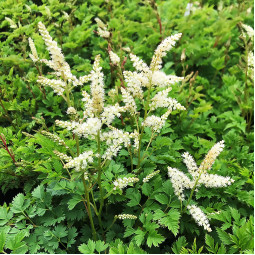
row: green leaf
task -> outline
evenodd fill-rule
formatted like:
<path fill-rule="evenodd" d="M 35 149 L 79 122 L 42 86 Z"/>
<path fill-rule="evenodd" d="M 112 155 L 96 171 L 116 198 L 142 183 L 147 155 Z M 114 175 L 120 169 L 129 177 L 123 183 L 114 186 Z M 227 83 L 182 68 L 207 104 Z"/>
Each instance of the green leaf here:
<path fill-rule="evenodd" d="M 167 205 L 165 204 L 168 204 L 169 200 L 169 197 L 166 195 L 162 193 L 158 193 L 160 194 L 156 194 L 155 197 L 155 198 L 159 203 L 163 204 Z"/>
<path fill-rule="evenodd" d="M 25 254 L 28 250 L 28 248 L 25 242 L 23 241 L 22 241 L 25 237 L 25 232 L 23 231 L 21 231 L 14 236 L 9 239 L 6 243 L 6 248 L 12 250 L 12 253 L 21 254 Z"/>
<path fill-rule="evenodd" d="M 30 201 L 29 199 L 25 200 L 25 196 L 21 193 L 17 195 L 13 200 L 12 204 L 11 211 L 15 213 L 21 213 L 25 211 L 29 206 L 30 205 Z"/>
<path fill-rule="evenodd" d="M 168 216 L 163 219 L 162 218 L 162 223 L 167 226 L 170 231 L 172 231 L 172 233 L 176 236 L 178 234 L 179 226 L 179 220 L 181 216 L 179 212 L 175 209 L 171 209 L 168 213 L 167 215 Z"/>
<path fill-rule="evenodd" d="M 174 244 L 172 246 L 172 251 L 176 254 L 180 254 L 182 248 L 187 246 L 186 238 L 183 236 L 182 236 L 178 238 L 176 242 L 174 242 Z"/>
<path fill-rule="evenodd" d="M 79 195 L 75 195 L 68 201 L 67 205 L 68 203 L 68 209 L 71 210 L 80 202 L 82 201 L 81 195 L 80 197 Z"/>
<path fill-rule="evenodd" d="M 152 185 L 148 183 L 144 183 L 142 186 L 142 193 L 147 196 L 151 195 L 152 191 Z"/>
<path fill-rule="evenodd" d="M 132 241 L 129 245 L 129 246 L 127 250 L 127 254 L 146 254 L 146 252 L 140 248 L 136 246 Z"/>
<path fill-rule="evenodd" d="M 107 249 L 109 245 L 104 242 L 100 240 L 98 240 L 99 241 L 96 241 L 95 249 L 96 249 L 98 253 L 99 251 L 99 253 Z"/>
<path fill-rule="evenodd" d="M 220 239 L 223 243 L 223 244 L 228 245 L 232 244 L 232 242 L 230 236 L 224 231 L 219 228 L 216 229 L 216 230 Z"/>
<path fill-rule="evenodd" d="M 41 185 L 40 185 L 34 189 L 32 193 L 32 196 L 41 200 L 43 199 L 45 194 L 44 187 Z"/>
<path fill-rule="evenodd" d="M 241 216 L 237 209 L 230 207 L 231 215 L 234 219 L 235 221 L 239 222 Z"/>
<path fill-rule="evenodd" d="M 0 235 L 0 253 L 3 253 L 5 243 L 6 239 L 6 234 L 4 230 L 1 230 Z"/>
<path fill-rule="evenodd" d="M 208 245 L 207 250 L 214 254 L 215 253 L 217 252 L 217 249 L 215 249 L 214 244 L 214 240 L 210 235 L 206 234 L 205 239 L 205 243 Z"/>
<path fill-rule="evenodd" d="M 146 232 L 144 232 L 140 229 L 137 229 L 135 232 L 135 234 L 134 239 L 138 247 L 141 246 L 142 243 L 146 234 Z"/>
<path fill-rule="evenodd" d="M 156 230 L 155 230 L 151 232 L 149 232 L 147 240 L 147 244 L 150 248 L 153 244 L 153 246 L 158 247 L 159 244 L 163 242 L 166 238 L 159 234 L 158 234 Z"/>
<path fill-rule="evenodd" d="M 94 241 L 90 240 L 89 239 L 88 244 L 83 244 L 78 247 L 79 251 L 83 254 L 94 254 L 95 246 L 96 248 L 96 243 Z"/>
<path fill-rule="evenodd" d="M 9 222 L 9 220 L 13 217 L 13 213 L 9 211 L 8 213 L 8 209 L 4 206 L 3 206 L 1 207 L 0 208 L 0 226 L 2 226 Z"/>
<path fill-rule="evenodd" d="M 60 239 L 61 238 L 66 237 L 68 233 L 67 228 L 68 227 L 61 225 L 59 225 L 55 227 L 53 233 L 54 235 Z"/>

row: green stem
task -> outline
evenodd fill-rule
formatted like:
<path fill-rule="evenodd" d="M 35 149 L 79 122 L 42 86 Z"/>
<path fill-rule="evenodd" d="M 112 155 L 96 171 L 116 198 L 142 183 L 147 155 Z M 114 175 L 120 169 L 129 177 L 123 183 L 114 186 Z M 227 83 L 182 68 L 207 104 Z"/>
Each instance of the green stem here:
<path fill-rule="evenodd" d="M 98 155 L 99 153 L 98 160 L 98 182 L 100 194 L 100 205 L 98 215 L 99 222 L 102 229 L 101 216 L 101 215 L 104 203 L 104 199 L 102 185 L 101 174 L 102 176 L 101 159 L 101 147 L 100 134 L 100 130 L 98 130 L 97 138 L 98 150 Z"/>
<path fill-rule="evenodd" d="M 34 223 L 27 214 L 23 211 L 22 210 L 22 214 L 31 222 L 34 227 L 36 227 L 36 225 Z"/>
<path fill-rule="evenodd" d="M 133 159 L 132 155 L 131 146 L 128 146 L 128 151 L 130 155 L 131 165 L 131 171 L 133 171 Z"/>
<path fill-rule="evenodd" d="M 80 154 L 79 143 L 79 139 L 77 135 L 75 135 L 76 146 L 77 152 L 77 156 L 81 155 Z"/>
<path fill-rule="evenodd" d="M 144 127 L 142 127 L 141 130 L 141 132 L 139 140 L 138 156 L 138 162 L 137 169 L 139 169 L 141 164 L 141 147 L 142 139 L 144 131 Z M 148 90 L 148 93 L 146 101 L 145 108 L 144 121 L 146 120 L 148 112 L 149 101 L 150 97 L 151 85 Z"/>
<path fill-rule="evenodd" d="M 197 179 L 196 180 L 193 188 L 190 195 L 186 205 L 183 211 L 183 214 L 185 212 L 192 198 L 192 197 L 197 185 L 203 171 L 201 169 L 201 171 Z"/>
<path fill-rule="evenodd" d="M 109 231 L 114 224 L 117 219 L 118 218 L 114 218 L 113 222 L 112 223 L 107 229 L 106 231 Z"/>
<path fill-rule="evenodd" d="M 110 196 L 114 190 L 113 188 L 112 190 L 107 193 L 104 197 L 104 200 Z"/>
<path fill-rule="evenodd" d="M 87 205 L 88 213 L 89 218 L 92 230 L 93 239 L 96 241 L 97 239 L 96 231 L 95 229 L 93 220 L 91 211 L 90 202 L 89 194 L 87 185 L 83 174 L 82 178 L 83 184 L 85 191 L 85 196 L 87 201 Z"/>

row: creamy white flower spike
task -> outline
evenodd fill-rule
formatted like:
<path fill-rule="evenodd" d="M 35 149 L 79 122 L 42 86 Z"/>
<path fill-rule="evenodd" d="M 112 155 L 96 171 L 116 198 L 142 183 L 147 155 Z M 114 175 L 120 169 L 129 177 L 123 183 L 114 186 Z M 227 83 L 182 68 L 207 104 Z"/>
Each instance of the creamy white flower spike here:
<path fill-rule="evenodd" d="M 152 85 L 155 86 L 162 87 L 166 87 L 174 84 L 184 79 L 182 78 L 184 77 L 179 77 L 172 75 L 167 75 L 162 71 L 156 71 L 152 73 L 152 79 L 151 77 Z"/>
<path fill-rule="evenodd" d="M 137 216 L 129 214 L 119 214 L 121 215 L 116 215 L 115 217 L 121 220 L 130 219 L 137 219 Z"/>
<path fill-rule="evenodd" d="M 69 148 L 65 143 L 63 139 L 62 139 L 58 136 L 49 132 L 43 130 L 42 132 L 41 130 L 41 133 L 53 141 L 59 144 L 60 145 L 64 146 L 65 148 Z"/>
<path fill-rule="evenodd" d="M 252 37 L 252 41 L 254 37 L 254 29 L 252 27 L 245 24 L 242 24 L 242 27 L 246 30 L 247 34 L 251 39 Z"/>
<path fill-rule="evenodd" d="M 54 91 L 56 93 L 59 95 L 63 95 L 64 91 L 65 91 L 66 83 L 61 80 L 51 79 L 46 78 L 42 76 L 39 76 L 37 82 L 45 86 L 47 86 L 51 87 Z"/>
<path fill-rule="evenodd" d="M 102 122 L 108 124 L 106 125 L 110 125 L 116 116 L 117 117 L 119 118 L 121 115 L 120 113 L 125 111 L 127 110 L 123 107 L 121 107 L 117 104 L 114 104 L 116 105 L 104 107 L 104 110 L 101 115 L 102 121 Z"/>
<path fill-rule="evenodd" d="M 187 152 L 186 152 L 182 154 L 183 160 L 186 165 L 189 172 L 193 177 L 197 177 L 199 173 L 198 172 L 198 168 L 196 163 L 193 157 Z"/>
<path fill-rule="evenodd" d="M 70 131 L 71 130 L 75 129 L 76 127 L 80 125 L 80 123 L 74 121 L 70 122 L 71 121 L 66 121 L 56 120 L 55 122 L 57 126 L 61 126 L 59 127 L 64 128 Z"/>
<path fill-rule="evenodd" d="M 78 135 L 79 136 L 83 136 L 81 137 L 87 138 L 90 136 L 92 136 L 93 139 L 97 134 L 98 130 L 100 130 L 102 126 L 102 123 L 100 119 L 98 118 L 88 118 L 85 123 L 79 124 L 77 125 L 73 131 L 73 133 Z"/>
<path fill-rule="evenodd" d="M 104 38 L 108 38 L 110 37 L 110 33 L 107 30 L 107 25 L 105 24 L 97 17 L 96 19 L 95 17 L 95 20 L 98 26 L 98 34 L 99 36 Z"/>
<path fill-rule="evenodd" d="M 53 40 L 46 28 L 42 22 L 39 22 L 38 25 L 39 31 L 44 41 L 51 56 L 51 60 L 42 59 L 41 62 L 45 63 L 47 65 L 54 70 L 55 70 L 55 74 L 60 77 L 65 81 L 72 81 L 72 82 L 74 86 L 78 85 L 79 81 L 78 80 L 71 72 L 69 64 L 66 62 L 63 54 L 61 49 L 58 47 L 57 42 Z"/>
<path fill-rule="evenodd" d="M 112 51 L 110 51 L 109 54 L 111 62 L 115 65 L 118 65 L 120 63 L 120 59 L 117 54 Z"/>
<path fill-rule="evenodd" d="M 134 130 L 134 132 L 130 134 L 130 138 L 134 139 L 134 145 L 133 145 L 136 152 L 138 150 L 139 146 L 139 136 L 140 136 L 137 130 Z"/>
<path fill-rule="evenodd" d="M 164 114 L 160 117 L 158 117 L 154 115 L 152 115 L 146 118 L 144 122 L 141 124 L 144 126 L 150 127 L 153 131 L 159 133 L 162 128 L 164 125 L 166 120 L 172 111 L 171 109 Z"/>
<path fill-rule="evenodd" d="M 30 59 L 31 58 L 34 63 L 37 63 L 35 62 L 39 61 L 39 59 L 35 45 L 32 39 L 29 37 L 28 39 L 30 48 L 32 53 L 33 54 L 29 54 Z"/>
<path fill-rule="evenodd" d="M 168 167 L 168 174 L 171 180 L 173 188 L 174 188 L 175 195 L 179 198 L 179 200 L 183 201 L 185 200 L 184 189 L 189 189 L 193 187 L 194 183 L 182 172 L 175 168 Z"/>
<path fill-rule="evenodd" d="M 157 93 L 151 100 L 150 107 L 151 110 L 154 110 L 160 107 L 167 108 L 170 110 L 185 110 L 185 107 L 184 107 L 175 99 L 168 97 L 168 94 L 171 90 L 171 88 L 167 88 L 169 89 L 166 89 Z"/>
<path fill-rule="evenodd" d="M 144 178 L 143 177 L 143 182 L 146 183 L 147 182 L 155 176 L 160 172 L 160 170 L 156 170 L 158 171 L 155 171 L 151 173 Z"/>
<path fill-rule="evenodd" d="M 98 28 L 98 35 L 103 38 L 109 38 L 110 36 L 110 32 L 106 30 L 104 30 L 100 28 Z"/>
<path fill-rule="evenodd" d="M 146 73 L 151 71 L 150 70 L 146 63 L 137 56 L 131 53 L 130 54 L 130 58 L 133 63 L 133 66 L 137 69 L 135 70 L 141 71 Z"/>
<path fill-rule="evenodd" d="M 253 70 L 254 68 L 254 54 L 252 51 L 248 53 L 248 65 L 249 69 Z"/>
<path fill-rule="evenodd" d="M 53 151 L 55 155 L 56 155 L 61 159 L 66 161 L 67 162 L 71 161 L 72 159 L 73 158 L 65 154 L 55 150 Z"/>
<path fill-rule="evenodd" d="M 199 226 L 203 226 L 203 227 L 206 231 L 210 232 L 213 230 L 210 227 L 209 221 L 207 217 L 202 210 L 198 207 L 194 205 L 188 205 L 187 207 L 191 215 Z"/>
<path fill-rule="evenodd" d="M 137 107 L 134 99 L 130 94 L 128 91 L 123 88 L 121 88 L 122 96 L 123 101 L 128 109 L 130 110 L 132 114 L 136 114 L 137 110 Z"/>
<path fill-rule="evenodd" d="M 179 33 L 166 38 L 160 43 L 155 51 L 155 52 L 150 65 L 150 70 L 154 72 L 155 71 L 159 71 L 162 67 L 162 57 L 166 56 L 166 52 L 170 50 L 174 45 L 175 47 L 176 41 L 178 41 L 180 39 L 182 34 L 180 33 Z"/>
<path fill-rule="evenodd" d="M 11 19 L 7 17 L 5 17 L 5 21 L 6 19 L 9 23 L 11 28 L 15 29 L 18 28 L 18 27 L 15 22 Z"/>
<path fill-rule="evenodd" d="M 208 153 L 205 158 L 202 162 L 199 168 L 199 171 L 205 171 L 210 170 L 215 161 L 215 160 L 219 154 L 223 151 L 224 147 L 224 141 L 219 141 L 221 142 L 216 143 L 211 149 Z"/>
<path fill-rule="evenodd" d="M 98 26 L 103 29 L 107 29 L 107 27 L 105 23 L 103 23 L 103 21 L 97 17 L 96 16 L 95 20 Z"/>
<path fill-rule="evenodd" d="M 143 84 L 143 77 L 142 75 L 137 73 L 137 72 L 124 71 L 123 73 L 125 80 L 125 81 L 127 85 L 127 90 L 134 98 L 136 97 L 140 99 L 143 99 L 143 92 L 142 88 Z"/>
<path fill-rule="evenodd" d="M 196 164 L 195 161 L 191 155 L 187 151 L 182 155 L 184 163 L 186 164 L 188 170 L 192 177 L 188 186 L 182 185 L 184 188 L 188 188 L 192 189 L 196 183 L 196 187 L 203 185 L 208 188 L 212 188 L 225 187 L 230 185 L 235 181 L 228 176 L 226 177 L 220 176 L 216 174 L 209 174 L 206 172 L 210 169 L 216 158 L 224 148 L 224 141 L 215 144 L 206 156 L 199 168 Z M 181 172 L 177 169 L 174 171 L 169 168 L 171 171 L 171 179 L 172 183 L 179 179 L 183 178 L 187 183 L 187 178 L 189 179 L 185 174 Z M 178 192 L 176 196 L 180 197 Z M 182 195 L 182 199 L 184 198 Z M 178 181 L 181 182 L 181 180 Z"/>
<path fill-rule="evenodd" d="M 114 190 L 118 189 L 122 189 L 121 190 L 128 186 L 129 185 L 133 185 L 131 184 L 135 183 L 139 181 L 139 179 L 135 177 L 126 177 L 122 178 L 119 178 L 115 181 L 113 183 L 115 187 L 114 186 Z"/>
<path fill-rule="evenodd" d="M 75 108 L 73 107 L 69 107 L 67 110 L 67 114 L 70 115 L 75 115 L 77 112 Z"/>
<path fill-rule="evenodd" d="M 91 86 L 92 104 L 92 108 L 93 108 L 95 113 L 97 114 L 102 112 L 104 104 L 104 94 L 105 96 L 104 87 L 103 74 L 101 71 L 102 68 L 99 63 L 100 61 L 100 55 L 97 55 L 94 62 L 93 69 L 91 73 Z"/>
<path fill-rule="evenodd" d="M 76 172 L 77 171 L 85 170 L 87 168 L 88 164 L 93 162 L 93 151 L 87 151 L 77 156 L 79 157 L 74 158 L 68 162 L 68 163 L 64 165 L 64 168 L 75 168 Z"/>

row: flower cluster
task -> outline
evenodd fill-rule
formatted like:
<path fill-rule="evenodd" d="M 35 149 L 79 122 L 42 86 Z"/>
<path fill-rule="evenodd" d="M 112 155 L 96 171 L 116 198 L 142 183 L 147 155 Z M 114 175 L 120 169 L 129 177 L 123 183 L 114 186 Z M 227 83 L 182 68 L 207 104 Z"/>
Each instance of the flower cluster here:
<path fill-rule="evenodd" d="M 224 147 L 224 141 L 219 141 L 221 142 L 216 143 L 211 149 L 208 153 L 205 158 L 200 165 L 199 170 L 204 172 L 211 169 L 212 165 L 214 164 L 215 160 L 219 154 L 223 151 Z"/>
<path fill-rule="evenodd" d="M 121 215 L 116 215 L 115 218 L 123 220 L 128 219 L 137 219 L 137 216 L 129 214 L 119 214 Z"/>
<path fill-rule="evenodd" d="M 65 143 L 63 139 L 62 139 L 56 135 L 49 132 L 42 130 L 44 131 L 41 131 L 42 134 L 49 138 L 53 141 L 59 144 L 60 145 L 64 146 L 65 148 L 69 148 Z"/>
<path fill-rule="evenodd" d="M 213 230 L 210 227 L 209 221 L 207 217 L 200 208 L 194 205 L 188 205 L 187 207 L 191 215 L 197 223 L 199 226 L 203 226 L 206 231 L 210 232 Z"/>
<path fill-rule="evenodd" d="M 92 163 L 93 161 L 93 151 L 87 151 L 77 156 L 79 157 L 74 158 L 68 162 L 68 163 L 64 165 L 64 168 L 75 168 L 76 172 L 77 171 L 85 170 L 87 167 L 88 163 Z"/>
<path fill-rule="evenodd" d="M 32 39 L 30 38 L 28 39 L 29 43 L 29 44 L 32 54 L 29 54 L 29 56 L 35 64 L 39 59 L 36 48 Z"/>
<path fill-rule="evenodd" d="M 144 178 L 143 177 L 143 182 L 146 183 L 147 182 L 156 175 L 160 172 L 160 170 L 156 170 L 158 171 L 155 171 L 151 173 Z"/>
<path fill-rule="evenodd" d="M 73 107 L 69 107 L 67 110 L 67 114 L 70 115 L 75 115 L 77 112 L 75 108 Z"/>
<path fill-rule="evenodd" d="M 55 150 L 53 151 L 55 155 L 56 155 L 61 159 L 66 161 L 67 162 L 71 161 L 72 159 L 73 158 L 65 154 Z"/>
<path fill-rule="evenodd" d="M 160 131 L 164 125 L 167 118 L 170 114 L 173 111 L 170 109 L 164 114 L 160 117 L 158 117 L 154 115 L 152 115 L 146 118 L 144 122 L 141 124 L 144 126 L 150 127 L 153 131 L 154 132 L 160 132 Z"/>
<path fill-rule="evenodd" d="M 113 182 L 114 186 L 114 190 L 118 189 L 117 188 L 122 190 L 123 189 L 129 185 L 130 185 L 139 181 L 139 179 L 135 177 L 125 177 L 123 178 L 119 178 L 115 181 Z"/>
<path fill-rule="evenodd" d="M 179 198 L 179 200 L 183 201 L 185 200 L 184 189 L 187 188 L 185 189 L 189 188 L 189 189 L 193 187 L 193 184 L 191 180 L 182 172 L 175 168 L 168 167 L 168 174 L 171 180 L 173 188 L 174 188 L 175 195 Z"/>
<path fill-rule="evenodd" d="M 242 26 L 245 30 L 248 36 L 248 37 L 253 39 L 254 37 L 254 29 L 252 27 L 245 24 L 242 24 Z"/>
<path fill-rule="evenodd" d="M 220 141 L 213 146 L 204 159 L 199 168 L 191 155 L 187 151 L 183 155 L 183 160 L 187 167 L 189 173 L 192 177 L 192 179 L 179 170 L 175 168 L 168 167 L 168 173 L 172 183 L 174 190 L 175 194 L 181 201 L 185 201 L 184 189 L 194 189 L 202 185 L 208 188 L 212 188 L 225 187 L 232 184 L 235 181 L 229 177 L 225 177 L 214 174 L 210 174 L 206 171 L 210 170 L 216 158 L 224 148 L 224 141 Z M 193 206 L 189 206 L 186 208 L 190 209 L 191 214 L 196 221 L 199 225 L 203 225 L 206 230 L 210 232 L 209 222 L 206 217 L 203 213 L 198 207 Z"/>
<path fill-rule="evenodd" d="M 108 38 L 110 37 L 110 33 L 107 29 L 107 25 L 102 22 L 99 18 L 95 18 L 95 20 L 98 26 L 98 34 L 99 36 L 104 38 Z"/>
<path fill-rule="evenodd" d="M 120 59 L 117 54 L 112 51 L 109 51 L 109 54 L 111 62 L 115 65 L 119 64 L 120 60 Z"/>
<path fill-rule="evenodd" d="M 126 71 L 123 72 L 126 84 L 126 88 L 121 88 L 122 98 L 131 115 L 135 116 L 137 113 L 137 107 L 134 99 L 137 98 L 146 105 L 146 109 L 149 113 L 156 110 L 157 108 L 162 107 L 167 109 L 166 113 L 161 117 L 151 114 L 146 114 L 142 124 L 144 126 L 150 127 L 155 132 L 159 132 L 164 125 L 166 120 L 173 110 L 185 110 L 185 108 L 175 99 L 168 97 L 168 94 L 171 90 L 172 85 L 182 80 L 184 78 L 171 75 L 166 75 L 162 70 L 162 59 L 171 48 L 175 45 L 176 41 L 180 39 L 181 34 L 177 34 L 167 38 L 161 42 L 155 51 L 150 66 L 149 66 L 137 56 L 130 52 L 130 58 L 136 70 L 134 72 Z M 151 99 L 152 88 L 159 92 Z M 144 101 L 144 90 L 148 89 L 147 99 Z M 158 91 L 163 87 L 164 91 Z M 149 109 L 147 109 L 148 104 L 149 102 Z"/>

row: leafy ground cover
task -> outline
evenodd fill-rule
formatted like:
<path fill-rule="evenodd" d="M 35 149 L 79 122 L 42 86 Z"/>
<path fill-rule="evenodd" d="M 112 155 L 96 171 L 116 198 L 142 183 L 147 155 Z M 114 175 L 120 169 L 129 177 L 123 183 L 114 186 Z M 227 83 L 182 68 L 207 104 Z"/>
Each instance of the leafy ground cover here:
<path fill-rule="evenodd" d="M 254 60 L 253 1 L 187 1 L 183 0 L 159 1 L 104 1 L 100 0 L 78 1 L 18 1 L 9 0 L 0 2 L 0 124 L 0 176 L 1 196 L 0 219 L 0 253 L 169 253 L 254 254 L 254 203 L 253 150 Z"/>

